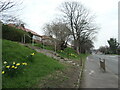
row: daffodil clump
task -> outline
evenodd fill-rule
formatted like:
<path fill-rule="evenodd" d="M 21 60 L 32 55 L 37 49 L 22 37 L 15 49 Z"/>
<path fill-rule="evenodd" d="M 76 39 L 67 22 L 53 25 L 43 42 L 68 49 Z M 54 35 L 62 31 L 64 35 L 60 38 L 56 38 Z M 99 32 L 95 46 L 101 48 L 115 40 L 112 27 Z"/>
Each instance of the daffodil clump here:
<path fill-rule="evenodd" d="M 78 57 L 74 54 L 70 53 L 69 55 L 74 57 Z"/>
<path fill-rule="evenodd" d="M 22 70 L 20 69 L 27 65 L 29 64 L 25 62 L 21 63 L 17 63 L 15 62 L 9 63 L 6 61 L 4 61 L 3 64 L 2 70 L 2 74 L 7 74 L 11 76 L 14 76 L 12 75 L 16 73 L 20 70 Z"/>
<path fill-rule="evenodd" d="M 33 56 L 36 54 L 34 53 L 30 54 Z"/>
<path fill-rule="evenodd" d="M 15 61 L 11 63 L 9 63 L 6 61 L 3 62 L 2 72 L 0 73 L 5 74 L 9 74 L 11 76 L 15 75 L 15 73 L 17 73 L 23 69 L 24 67 L 25 66 L 29 64 L 25 62 L 21 63 L 15 62 Z M 31 53 L 28 57 L 27 55 L 28 60 L 31 61 L 33 60 L 33 55 L 34 57 L 35 53 Z"/>

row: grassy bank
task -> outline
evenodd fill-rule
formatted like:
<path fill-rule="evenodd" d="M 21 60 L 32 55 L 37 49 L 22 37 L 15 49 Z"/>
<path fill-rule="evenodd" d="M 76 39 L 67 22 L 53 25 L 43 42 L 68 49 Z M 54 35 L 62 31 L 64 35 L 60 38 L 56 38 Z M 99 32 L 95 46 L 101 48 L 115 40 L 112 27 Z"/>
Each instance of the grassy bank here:
<path fill-rule="evenodd" d="M 68 48 L 66 48 L 63 50 L 57 50 L 57 53 L 62 57 L 70 59 L 78 60 L 82 58 L 83 59 L 84 59 L 90 54 L 80 54 L 79 56 L 73 48 L 66 47 Z M 43 45 L 39 43 L 40 44 L 36 43 L 35 42 L 34 46 L 48 50 L 50 50 L 54 51 L 54 47 L 52 46 L 47 45 Z"/>
<path fill-rule="evenodd" d="M 53 47 L 49 45 L 44 45 L 40 43 L 35 43 L 34 46 L 36 46 L 40 48 L 50 50 L 54 51 L 54 47 Z"/>
<path fill-rule="evenodd" d="M 78 55 L 74 49 L 70 48 L 67 48 L 64 50 L 57 51 L 58 54 L 63 57 L 66 58 L 77 60 L 80 60 L 81 58 L 84 59 L 90 54 L 82 54 Z"/>
<path fill-rule="evenodd" d="M 21 45 L 16 42 L 9 41 L 7 40 L 3 40 L 3 49 L 2 53 L 3 61 L 2 60 L 4 71 L 5 71 L 3 75 L 2 76 L 2 82 L 3 80 L 2 84 L 3 88 L 24 88 L 31 87 L 37 83 L 38 83 L 38 82 L 41 78 L 46 76 L 52 73 L 57 70 L 60 70 L 65 68 L 65 66 L 64 66 L 55 60 L 40 53 L 38 53 L 33 50 Z M 11 67 L 7 68 L 9 70 L 6 70 L 6 66 L 11 65 L 13 66 L 13 62 L 15 67 L 15 65 L 19 64 L 18 63 L 20 64 L 16 69 Z M 24 68 L 19 68 L 20 66 L 24 66 L 21 64 L 26 63 L 28 64 L 23 67 Z M 11 72 L 7 72 L 10 70 L 14 73 L 8 74 Z M 33 54 L 34 52 L 34 55 L 31 56 L 31 54 Z M 7 65 L 4 63 L 7 62 Z"/>

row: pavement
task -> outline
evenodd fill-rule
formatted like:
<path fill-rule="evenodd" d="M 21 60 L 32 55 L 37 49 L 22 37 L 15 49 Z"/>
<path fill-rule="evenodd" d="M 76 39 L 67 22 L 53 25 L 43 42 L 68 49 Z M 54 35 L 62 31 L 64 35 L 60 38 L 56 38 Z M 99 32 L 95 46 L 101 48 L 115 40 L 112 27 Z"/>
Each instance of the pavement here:
<path fill-rule="evenodd" d="M 108 56 L 102 55 L 104 56 L 98 55 L 90 55 L 92 56 L 88 56 L 86 61 L 85 66 L 83 73 L 83 77 L 81 83 L 82 81 L 81 86 L 81 88 L 118 88 L 118 72 L 117 70 L 118 66 L 115 66 L 119 64 L 116 64 L 116 61 L 118 60 L 115 61 L 114 62 L 112 58 L 116 58 L 113 56 Z M 108 59 L 105 61 L 107 61 L 106 64 L 106 72 L 100 68 L 100 66 L 99 57 Z M 110 69 L 113 68 L 115 69 Z M 110 62 L 111 61 L 113 62 Z"/>

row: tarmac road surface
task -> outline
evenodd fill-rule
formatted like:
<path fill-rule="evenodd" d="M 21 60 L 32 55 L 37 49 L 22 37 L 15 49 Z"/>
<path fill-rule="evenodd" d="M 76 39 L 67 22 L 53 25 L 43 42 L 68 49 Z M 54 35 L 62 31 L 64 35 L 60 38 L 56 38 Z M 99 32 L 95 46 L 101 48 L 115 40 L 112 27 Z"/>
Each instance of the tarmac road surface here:
<path fill-rule="evenodd" d="M 82 82 L 81 80 L 82 84 L 80 85 L 81 87 L 82 88 L 118 88 L 118 55 L 99 55 L 95 54 L 95 55 L 88 56 L 85 64 L 85 69 L 84 67 Z M 99 58 L 105 59 L 105 61 L 106 71 L 102 70 L 100 67 L 100 63 Z"/>

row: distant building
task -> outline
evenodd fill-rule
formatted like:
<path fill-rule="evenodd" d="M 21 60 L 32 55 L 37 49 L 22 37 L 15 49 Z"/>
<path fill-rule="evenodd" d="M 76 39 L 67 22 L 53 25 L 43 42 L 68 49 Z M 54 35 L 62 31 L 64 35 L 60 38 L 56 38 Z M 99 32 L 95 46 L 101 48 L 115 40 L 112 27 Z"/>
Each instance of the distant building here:
<path fill-rule="evenodd" d="M 12 24 L 8 24 L 8 26 L 10 26 L 15 27 L 24 31 L 29 32 L 34 35 L 32 36 L 34 37 L 31 37 L 35 42 L 44 44 L 45 45 L 50 45 L 54 46 L 56 44 L 57 45 L 59 41 L 52 37 L 53 36 L 40 35 L 33 31 L 24 27 L 24 25 L 18 25 Z"/>
<path fill-rule="evenodd" d="M 33 31 L 29 29 L 25 28 L 23 24 L 19 25 L 12 24 L 8 24 L 8 26 L 17 27 L 15 28 L 20 29 L 24 31 L 29 32 L 34 35 L 32 36 L 34 37 L 30 37 L 33 39 L 37 41 L 41 41 L 41 38 L 42 36 Z"/>
<path fill-rule="evenodd" d="M 29 32 L 34 35 L 32 36 L 34 37 L 30 37 L 36 42 L 39 43 L 43 43 L 45 45 L 54 45 L 56 40 L 53 38 L 51 37 L 53 36 L 40 35 L 33 31 L 24 27 L 24 25 L 20 24 L 22 25 L 9 24 L 7 25 L 10 26 L 15 27 L 24 31 Z"/>
<path fill-rule="evenodd" d="M 43 35 L 42 37 L 41 35 L 41 40 L 44 45 L 52 45 L 52 46 L 56 44 L 57 45 L 58 40 L 57 40 L 51 36 L 49 36 Z"/>

